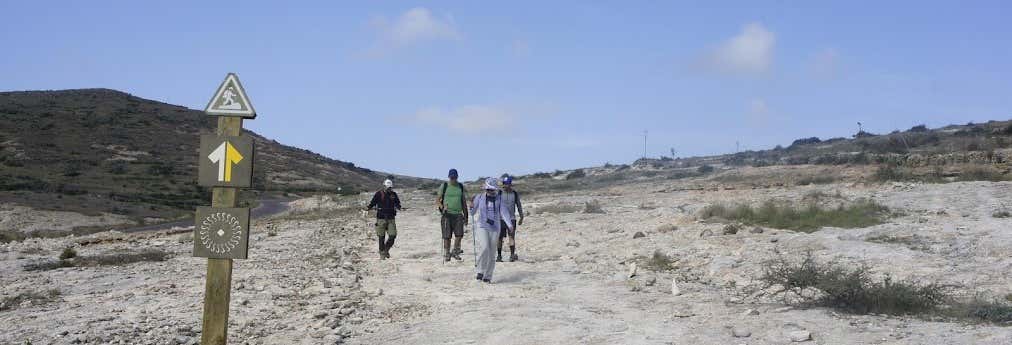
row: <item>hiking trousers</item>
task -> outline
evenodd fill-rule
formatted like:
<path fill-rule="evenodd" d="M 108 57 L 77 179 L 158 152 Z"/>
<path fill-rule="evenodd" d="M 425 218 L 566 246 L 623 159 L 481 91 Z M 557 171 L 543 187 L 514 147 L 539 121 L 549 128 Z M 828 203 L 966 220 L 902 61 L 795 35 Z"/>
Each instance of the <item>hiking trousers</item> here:
<path fill-rule="evenodd" d="M 482 274 L 484 279 L 491 280 L 495 268 L 496 260 L 497 242 L 499 238 L 499 229 L 489 229 L 482 227 L 478 227 L 474 234 L 477 247 L 477 258 L 476 273 Z"/>

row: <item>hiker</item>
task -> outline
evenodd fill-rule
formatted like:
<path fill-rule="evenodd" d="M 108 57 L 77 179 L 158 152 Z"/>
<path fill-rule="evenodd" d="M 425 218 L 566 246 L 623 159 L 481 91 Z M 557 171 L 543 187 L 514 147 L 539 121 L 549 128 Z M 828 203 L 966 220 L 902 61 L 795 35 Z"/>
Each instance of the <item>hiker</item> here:
<path fill-rule="evenodd" d="M 505 222 L 509 231 L 513 231 L 512 224 L 512 215 L 508 213 L 506 207 L 501 201 L 498 192 L 498 181 L 494 178 L 487 178 L 484 187 L 485 192 L 477 194 L 474 198 L 469 212 L 473 217 L 477 212 L 476 227 L 474 236 L 476 244 L 476 279 L 490 284 L 495 266 L 494 253 L 492 249 L 496 244 L 499 236 L 501 222 Z"/>
<path fill-rule="evenodd" d="M 397 211 L 402 209 L 397 193 L 393 191 L 393 181 L 387 178 L 383 184 L 385 188 L 375 193 L 366 210 L 370 210 L 374 207 L 377 207 L 375 228 L 378 239 L 379 253 L 381 259 L 385 259 L 390 258 L 389 251 L 394 244 L 397 233 L 395 219 Z"/>
<path fill-rule="evenodd" d="M 505 221 L 501 221 L 500 234 L 498 241 L 497 262 L 503 262 L 502 256 L 503 240 L 508 237 L 510 253 L 509 261 L 514 262 L 518 260 L 515 249 L 516 245 L 515 238 L 517 226 L 523 224 L 524 215 L 519 193 L 512 188 L 512 177 L 505 173 L 502 181 L 503 189 L 497 193 L 506 211 L 513 220 L 512 227 L 508 227 Z M 516 217 L 519 210 L 519 218 Z"/>
<path fill-rule="evenodd" d="M 441 226 L 444 254 L 444 262 L 450 261 L 451 257 L 459 261 L 463 259 L 459 256 L 464 252 L 461 249 L 461 241 L 463 236 L 464 228 L 468 223 L 468 217 L 463 213 L 467 209 L 466 198 L 466 191 L 462 183 L 458 182 L 458 173 L 456 169 L 450 169 L 448 173 L 448 182 L 443 183 L 437 196 L 437 203 L 441 218 Z M 450 241 L 453 236 L 453 248 L 451 252 Z"/>

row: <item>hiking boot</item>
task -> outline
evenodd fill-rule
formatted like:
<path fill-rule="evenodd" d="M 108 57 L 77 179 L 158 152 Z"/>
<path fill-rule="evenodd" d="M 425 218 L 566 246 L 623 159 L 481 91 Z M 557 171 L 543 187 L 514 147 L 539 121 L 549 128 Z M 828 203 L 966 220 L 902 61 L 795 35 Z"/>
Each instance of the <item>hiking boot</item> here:
<path fill-rule="evenodd" d="M 518 260 L 518 256 L 515 254 L 511 254 L 510 258 L 509 259 L 510 262 L 516 262 Z"/>
<path fill-rule="evenodd" d="M 477 273 L 476 278 L 476 280 L 483 280 L 483 274 L 479 273 Z"/>
<path fill-rule="evenodd" d="M 382 254 L 385 258 L 386 259 L 390 259 L 391 257 L 389 251 L 385 251 L 387 252 L 383 252 Z"/>
<path fill-rule="evenodd" d="M 464 254 L 463 253 L 462 249 L 458 248 L 457 248 L 452 251 L 452 253 L 453 255 L 458 256 L 462 254 Z"/>
<path fill-rule="evenodd" d="M 481 280 L 485 283 L 491 284 L 491 280 L 489 279 L 483 279 Z"/>
<path fill-rule="evenodd" d="M 444 258 L 444 262 L 449 262 L 451 257 L 450 255 L 445 255 Z"/>
<path fill-rule="evenodd" d="M 460 255 L 458 254 L 454 254 L 456 255 L 452 255 L 451 257 L 459 261 L 462 261 L 462 259 Z"/>
<path fill-rule="evenodd" d="M 496 262 L 503 262 L 502 256 L 500 255 L 498 256 L 497 257 Z"/>

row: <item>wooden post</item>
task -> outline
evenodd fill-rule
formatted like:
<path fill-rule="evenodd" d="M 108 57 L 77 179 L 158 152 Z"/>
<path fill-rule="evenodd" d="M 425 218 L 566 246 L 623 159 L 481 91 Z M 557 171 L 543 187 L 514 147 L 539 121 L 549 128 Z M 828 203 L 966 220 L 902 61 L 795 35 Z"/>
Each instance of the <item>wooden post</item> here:
<path fill-rule="evenodd" d="M 232 259 L 222 259 L 208 258 L 201 340 L 201 345 L 223 345 L 227 344 L 232 264 Z M 237 188 L 221 187 L 213 187 L 212 192 L 212 207 L 235 207 L 237 203 Z M 236 136 L 241 135 L 242 123 L 242 117 L 222 116 L 218 118 L 217 135 Z"/>

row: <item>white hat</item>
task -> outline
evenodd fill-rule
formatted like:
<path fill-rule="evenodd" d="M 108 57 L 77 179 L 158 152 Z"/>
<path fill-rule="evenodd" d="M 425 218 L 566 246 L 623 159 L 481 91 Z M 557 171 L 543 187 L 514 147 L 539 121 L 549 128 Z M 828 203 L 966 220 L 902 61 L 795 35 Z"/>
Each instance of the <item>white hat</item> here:
<path fill-rule="evenodd" d="M 386 179 L 383 183 L 383 185 L 387 188 L 392 188 L 394 185 L 392 180 L 388 179 Z"/>
<path fill-rule="evenodd" d="M 495 178 L 490 178 L 492 177 L 485 179 L 484 189 L 487 190 L 498 190 L 498 180 Z"/>

